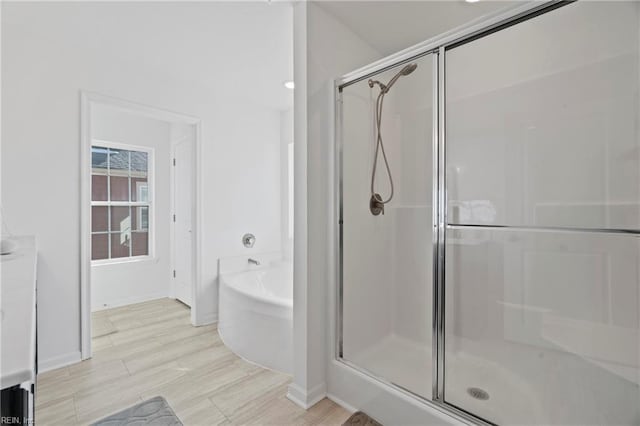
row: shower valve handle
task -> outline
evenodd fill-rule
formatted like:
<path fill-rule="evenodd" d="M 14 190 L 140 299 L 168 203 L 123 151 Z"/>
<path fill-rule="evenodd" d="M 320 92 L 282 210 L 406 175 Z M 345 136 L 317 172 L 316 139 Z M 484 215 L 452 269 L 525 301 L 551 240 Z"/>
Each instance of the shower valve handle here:
<path fill-rule="evenodd" d="M 371 213 L 375 216 L 382 214 L 384 215 L 384 204 L 382 201 L 382 197 L 377 193 L 376 193 L 371 196 L 370 203 L 370 209 Z"/>

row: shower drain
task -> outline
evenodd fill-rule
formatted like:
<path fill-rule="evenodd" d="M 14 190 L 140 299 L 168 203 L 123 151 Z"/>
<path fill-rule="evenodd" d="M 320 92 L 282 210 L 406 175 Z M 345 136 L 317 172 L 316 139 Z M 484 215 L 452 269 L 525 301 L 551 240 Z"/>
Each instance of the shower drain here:
<path fill-rule="evenodd" d="M 467 393 L 472 397 L 475 399 L 482 400 L 488 400 L 490 396 L 489 393 L 482 389 L 474 387 L 469 387 L 471 388 L 467 388 Z"/>

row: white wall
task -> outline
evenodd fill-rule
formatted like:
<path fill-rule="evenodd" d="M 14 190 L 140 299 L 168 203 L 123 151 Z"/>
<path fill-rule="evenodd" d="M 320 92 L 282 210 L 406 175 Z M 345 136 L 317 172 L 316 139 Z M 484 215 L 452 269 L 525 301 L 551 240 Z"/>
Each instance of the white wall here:
<path fill-rule="evenodd" d="M 294 343 L 295 347 L 294 376 L 289 395 L 303 403 L 311 403 L 327 391 L 331 397 L 355 408 L 362 409 L 383 422 L 398 424 L 424 424 L 429 421 L 440 424 L 447 423 L 446 416 L 433 415 L 396 392 L 389 392 L 375 382 L 334 361 L 334 353 L 335 303 L 334 260 L 332 256 L 334 245 L 333 160 L 333 79 L 378 59 L 382 56 L 337 20 L 312 2 L 295 5 L 295 63 L 296 93 L 295 106 L 296 172 L 296 203 L 294 244 L 296 256 L 294 260 Z"/>
<path fill-rule="evenodd" d="M 281 250 L 280 214 L 280 170 L 280 110 L 291 107 L 291 94 L 281 83 L 291 78 L 291 7 L 284 4 L 245 3 L 2 3 L 2 203 L 6 220 L 16 234 L 37 234 L 39 249 L 39 347 L 41 364 L 51 366 L 77 359 L 80 350 L 79 263 L 79 94 L 81 89 L 201 118 L 202 122 L 203 237 L 203 283 L 198 297 L 206 306 L 196 319 L 201 323 L 215 320 L 217 313 L 217 258 L 248 253 L 239 240 L 246 231 L 258 237 L 253 253 Z"/>
<path fill-rule="evenodd" d="M 293 280 L 294 284 L 293 293 L 293 340 L 294 352 L 293 381 L 289 388 L 288 397 L 305 408 L 309 407 L 315 400 L 314 392 L 323 395 L 326 390 L 325 378 L 321 376 L 315 384 L 310 384 L 308 378 L 309 351 L 308 344 L 308 313 L 307 306 L 308 284 L 308 261 L 307 192 L 307 32 L 307 2 L 300 2 L 294 5 L 294 49 L 294 79 L 296 86 L 294 93 L 294 139 L 296 143 L 294 154 L 294 239 Z"/>
<path fill-rule="evenodd" d="M 92 140 L 106 141 L 150 148 L 154 148 L 153 175 L 153 213 L 154 259 L 92 265 L 91 270 L 91 310 L 96 310 L 169 296 L 171 259 L 170 246 L 170 167 L 171 123 L 125 112 L 112 107 L 94 104 L 91 109 L 91 132 Z"/>
<path fill-rule="evenodd" d="M 374 48 L 384 56 L 390 55 L 443 33 L 475 19 L 479 17 L 522 2 L 522 0 L 487 0 L 471 3 L 463 1 L 442 1 L 368 0 L 349 1 L 321 0 L 318 4 L 344 24 L 355 34 Z"/>
<path fill-rule="evenodd" d="M 327 333 L 328 319 L 326 305 L 318 301 L 326 301 L 328 296 L 327 283 L 332 276 L 330 272 L 328 245 L 334 238 L 328 227 L 333 220 L 332 195 L 333 170 L 330 166 L 333 159 L 331 141 L 333 141 L 333 79 L 351 70 L 377 59 L 380 55 L 317 5 L 312 2 L 307 7 L 307 146 L 307 162 L 306 179 L 307 187 L 308 273 L 307 316 L 309 361 L 308 370 L 308 384 L 324 383 L 326 379 Z"/>
<path fill-rule="evenodd" d="M 295 9 L 295 28 L 294 47 L 296 90 L 294 119 L 295 147 L 295 205 L 294 266 L 294 379 L 289 394 L 306 404 L 312 403 L 327 390 L 326 366 L 328 349 L 326 305 L 329 262 L 328 245 L 331 240 L 329 222 L 333 217 L 330 194 L 333 177 L 330 165 L 333 122 L 333 78 L 376 59 L 381 56 L 350 32 L 346 27 L 333 18 L 312 2 L 296 4 Z"/>
<path fill-rule="evenodd" d="M 289 234 L 289 227 L 292 226 L 293 218 L 289 214 L 289 203 L 293 201 L 294 194 L 290 191 L 289 184 L 289 173 L 293 173 L 293 164 L 289 165 L 289 144 L 294 144 L 294 119 L 293 108 L 281 112 L 280 121 L 280 129 L 281 151 L 280 157 L 281 201 L 281 227 L 282 253 L 284 258 L 291 261 L 293 258 L 293 239 Z"/>

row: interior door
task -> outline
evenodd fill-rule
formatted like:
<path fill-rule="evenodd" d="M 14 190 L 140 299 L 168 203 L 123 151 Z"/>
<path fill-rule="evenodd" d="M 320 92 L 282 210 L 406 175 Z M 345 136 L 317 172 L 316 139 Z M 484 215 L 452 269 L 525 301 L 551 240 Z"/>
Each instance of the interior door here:
<path fill-rule="evenodd" d="M 174 152 L 174 251 L 174 263 L 175 267 L 173 279 L 174 296 L 190 307 L 192 302 L 193 276 L 193 239 L 192 230 L 193 210 L 192 159 L 192 145 L 190 137 L 175 145 Z"/>

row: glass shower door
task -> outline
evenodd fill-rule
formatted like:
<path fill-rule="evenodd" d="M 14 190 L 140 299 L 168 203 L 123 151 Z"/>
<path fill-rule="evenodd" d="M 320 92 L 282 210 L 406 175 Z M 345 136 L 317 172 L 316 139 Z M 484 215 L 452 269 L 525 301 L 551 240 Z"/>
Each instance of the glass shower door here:
<path fill-rule="evenodd" d="M 445 254 L 445 334 L 444 401 L 495 424 L 640 424 L 640 238 L 640 161 L 638 83 L 640 4 L 633 2 L 577 2 L 451 49 L 446 52 L 446 158 L 447 218 Z"/>
<path fill-rule="evenodd" d="M 366 79 L 341 88 L 342 127 L 341 146 L 341 171 L 342 301 L 341 354 L 343 359 L 375 376 L 426 398 L 431 398 L 431 363 L 432 286 L 432 175 L 433 125 L 432 56 L 428 55 L 413 62 L 418 66 L 411 74 L 400 76 L 385 96 L 382 107 L 381 132 L 393 182 L 393 198 L 385 205 L 383 214 L 373 215 L 370 209 L 371 181 L 376 143 L 375 109 L 380 87 L 370 87 Z M 392 190 L 383 158 L 379 151 L 374 187 L 385 201 L 391 194 Z M 405 64 L 372 77 L 386 85 L 404 68 Z"/>

